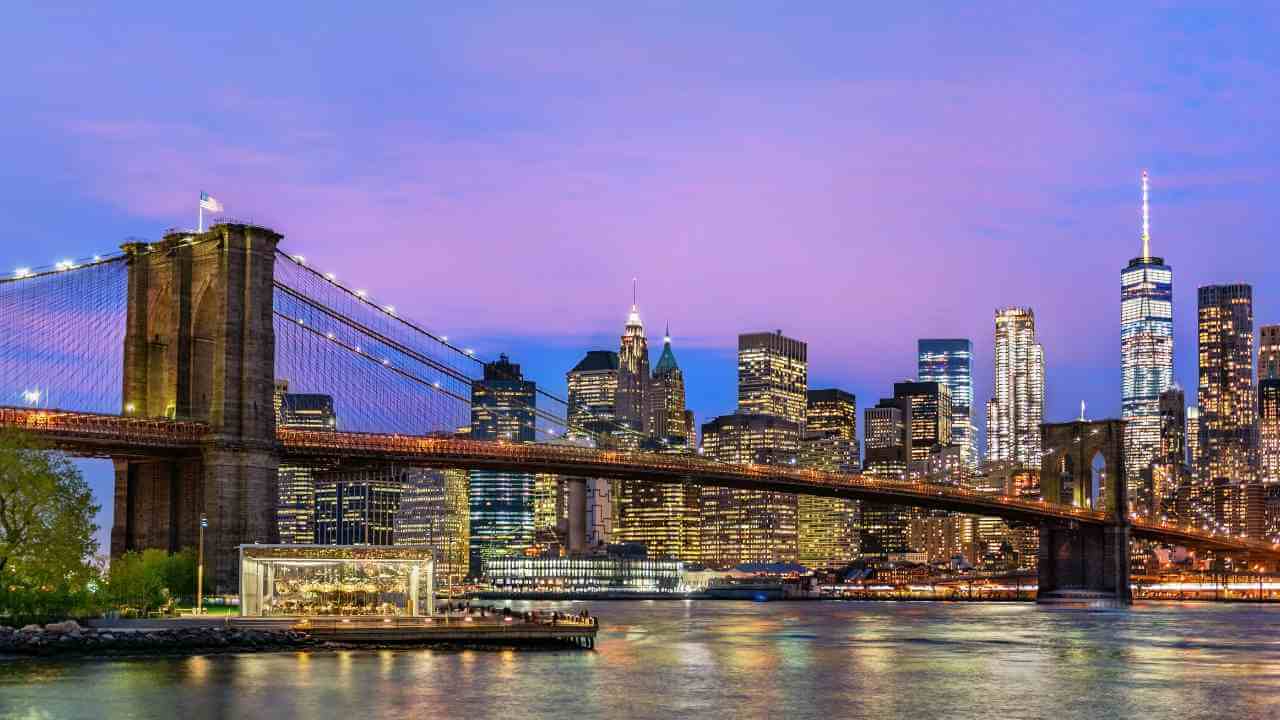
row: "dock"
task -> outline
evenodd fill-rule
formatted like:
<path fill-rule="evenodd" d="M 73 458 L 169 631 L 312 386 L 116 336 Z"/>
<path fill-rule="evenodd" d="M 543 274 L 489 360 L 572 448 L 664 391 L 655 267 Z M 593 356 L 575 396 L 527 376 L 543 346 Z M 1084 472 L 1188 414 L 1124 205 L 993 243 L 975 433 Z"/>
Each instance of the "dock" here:
<path fill-rule="evenodd" d="M 280 630 L 293 630 L 306 633 L 317 640 L 348 644 L 390 645 L 394 644 L 417 645 L 443 644 L 534 647 L 575 647 L 593 650 L 599 625 L 595 618 L 564 617 L 527 620 L 514 616 L 490 615 L 483 617 L 453 615 L 425 617 L 401 617 L 353 616 L 234 618 L 227 621 L 230 626 L 241 629 Z"/>

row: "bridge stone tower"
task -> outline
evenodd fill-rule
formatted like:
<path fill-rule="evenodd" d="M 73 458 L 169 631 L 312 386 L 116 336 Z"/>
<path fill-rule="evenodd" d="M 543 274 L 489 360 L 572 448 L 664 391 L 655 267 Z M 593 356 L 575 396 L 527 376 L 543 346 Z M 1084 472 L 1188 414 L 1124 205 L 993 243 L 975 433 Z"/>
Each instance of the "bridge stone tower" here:
<path fill-rule="evenodd" d="M 203 233 L 171 233 L 158 242 L 124 244 L 129 270 L 122 415 L 200 421 L 210 427 L 198 457 L 117 458 L 111 551 L 114 558 L 127 551 L 156 548 L 172 551 L 197 545 L 200 515 L 208 517 L 205 538 L 206 567 L 219 591 L 234 592 L 237 587 L 237 546 L 245 542 L 276 542 L 275 512 L 278 457 L 273 399 L 274 345 L 272 301 L 275 252 L 280 235 L 266 228 L 241 224 L 220 224 Z"/>
<path fill-rule="evenodd" d="M 1087 525 L 1075 522 L 1046 522 L 1040 529 L 1038 602 L 1076 604 L 1098 607 L 1118 607 L 1131 605 L 1128 501 L 1123 437 L 1125 420 L 1096 420 L 1041 425 L 1042 445 L 1041 491 L 1044 502 L 1106 512 L 1109 518 L 1107 526 Z"/>

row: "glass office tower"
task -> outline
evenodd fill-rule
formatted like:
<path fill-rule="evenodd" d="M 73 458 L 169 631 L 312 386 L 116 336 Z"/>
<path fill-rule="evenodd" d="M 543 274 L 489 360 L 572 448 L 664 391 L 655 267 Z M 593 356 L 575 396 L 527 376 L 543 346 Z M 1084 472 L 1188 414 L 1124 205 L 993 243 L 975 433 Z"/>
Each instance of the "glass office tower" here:
<path fill-rule="evenodd" d="M 1150 255 L 1147 191 L 1147 176 L 1144 171 L 1142 178 L 1143 198 L 1142 255 L 1131 260 L 1121 273 L 1122 418 L 1127 421 L 1125 431 L 1126 480 L 1131 509 L 1145 515 L 1151 513 L 1153 497 L 1140 479 L 1159 452 L 1161 427 L 1160 396 L 1173 384 L 1173 297 L 1171 268 L 1159 257 Z"/>
<path fill-rule="evenodd" d="M 531 473 L 471 471 L 469 491 L 469 562 L 471 575 L 478 576 L 483 570 L 485 559 L 523 554 L 535 542 L 534 517 L 535 476 Z M 483 378 L 473 382 L 471 437 L 478 440 L 501 440 L 507 442 L 534 442 L 535 436 L 536 384 L 521 377 L 520 365 L 511 363 L 505 354 L 498 361 L 485 364 Z"/>
<path fill-rule="evenodd" d="M 951 442 L 961 447 L 961 455 L 966 465 L 975 470 L 978 462 L 975 428 L 972 417 L 973 386 L 972 381 L 972 342 L 967 339 L 919 339 L 918 344 L 918 379 L 922 382 L 937 382 L 949 388 L 952 402 Z"/>

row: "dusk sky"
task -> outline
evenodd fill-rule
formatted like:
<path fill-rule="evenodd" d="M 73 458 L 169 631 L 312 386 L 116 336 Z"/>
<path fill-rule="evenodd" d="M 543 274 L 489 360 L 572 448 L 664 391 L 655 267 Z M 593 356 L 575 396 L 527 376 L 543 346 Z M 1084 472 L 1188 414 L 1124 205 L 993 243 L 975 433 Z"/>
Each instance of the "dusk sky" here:
<path fill-rule="evenodd" d="M 992 310 L 1009 304 L 1033 307 L 1046 356 L 1049 421 L 1074 417 L 1084 399 L 1093 418 L 1120 413 L 1119 271 L 1139 251 L 1139 175 L 1147 167 L 1152 177 L 1152 249 L 1174 267 L 1177 380 L 1195 388 L 1195 288 L 1215 282 L 1253 283 L 1256 324 L 1280 322 L 1277 179 L 1280 156 L 1280 13 L 1249 3 L 1084 3 L 1031 9 L 1024 2 L 890 9 L 869 4 L 722 3 L 646 4 L 615 13 L 590 6 L 469 3 L 465 9 L 374 2 L 334 9 L 223 2 L 84 10 L 7 7 L 1 37 L 0 123 L 0 271 L 112 250 L 128 235 L 156 239 L 170 226 L 193 226 L 201 189 L 221 199 L 229 216 L 254 220 L 285 233 L 285 247 L 441 333 L 490 356 L 504 350 L 553 393 L 584 350 L 617 346 L 635 277 L 655 359 L 669 320 L 698 422 L 734 409 L 736 334 L 777 328 L 809 343 L 810 385 L 850 389 L 865 408 L 914 373 L 917 337 L 968 337 L 974 341 L 977 425 L 991 386 Z M 93 483 L 105 502 L 111 484 L 104 471 Z"/>

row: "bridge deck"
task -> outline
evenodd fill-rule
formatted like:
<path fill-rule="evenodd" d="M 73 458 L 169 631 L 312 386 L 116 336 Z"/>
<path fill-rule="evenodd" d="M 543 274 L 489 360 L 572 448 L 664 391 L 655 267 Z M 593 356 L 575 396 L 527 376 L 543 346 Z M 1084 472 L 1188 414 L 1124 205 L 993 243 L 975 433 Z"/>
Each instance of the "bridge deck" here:
<path fill-rule="evenodd" d="M 491 442 L 442 437 L 279 429 L 277 433 L 283 455 L 297 461 L 339 459 L 345 462 L 398 462 L 433 467 L 556 474 L 564 476 L 664 481 L 692 481 L 711 485 L 869 500 L 992 516 L 1023 522 L 1064 521 L 1103 526 L 1111 521 L 1104 512 L 984 494 L 961 487 L 899 481 L 776 465 L 731 465 L 696 457 L 595 449 L 562 445 Z M 54 447 L 76 454 L 99 457 L 132 456 L 197 452 L 208 439 L 208 427 L 203 423 L 25 408 L 0 408 L 0 427 L 28 432 Z M 1236 552 L 1253 552 L 1280 559 L 1280 545 L 1206 532 L 1190 527 L 1135 519 L 1130 523 L 1133 537 Z"/>

